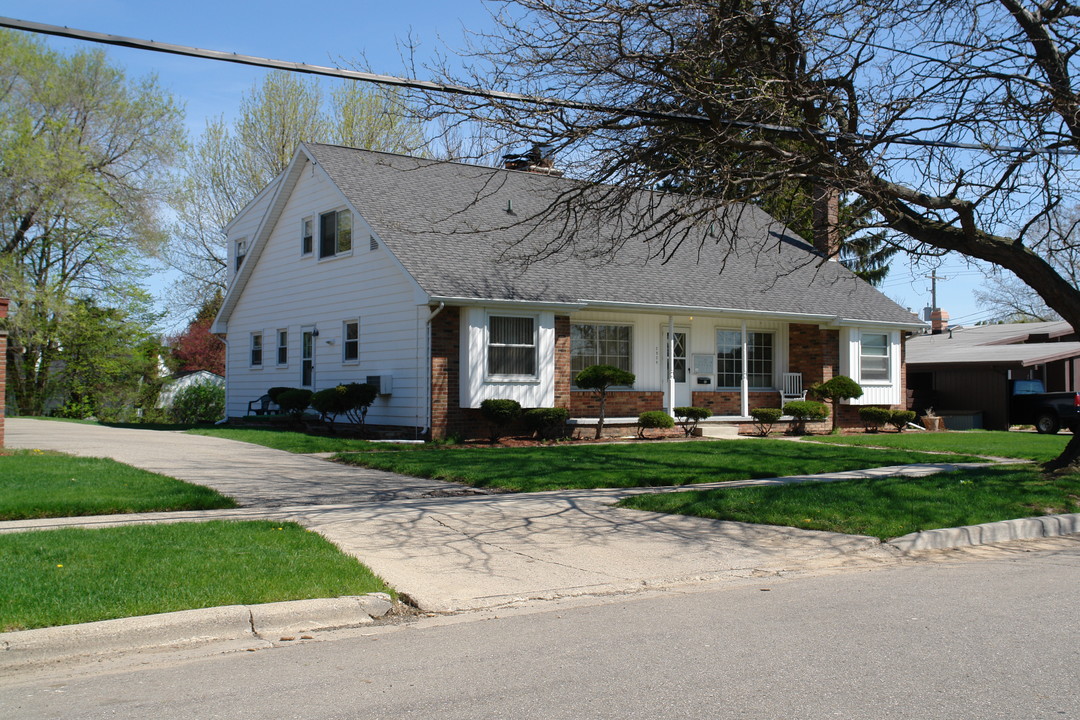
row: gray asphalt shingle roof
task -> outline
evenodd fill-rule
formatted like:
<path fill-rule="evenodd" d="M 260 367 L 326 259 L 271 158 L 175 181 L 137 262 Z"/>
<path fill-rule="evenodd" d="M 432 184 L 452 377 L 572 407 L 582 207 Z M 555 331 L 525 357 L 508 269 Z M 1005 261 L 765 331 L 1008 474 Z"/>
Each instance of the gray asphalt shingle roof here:
<path fill-rule="evenodd" d="M 530 222 L 561 193 L 580 186 L 573 182 L 522 171 L 510 171 L 318 144 L 306 144 L 306 149 L 429 296 L 439 297 L 554 302 L 586 301 L 804 314 L 893 323 L 918 323 L 918 319 L 836 262 L 823 262 L 803 240 L 755 206 L 737 205 L 726 221 L 734 227 L 735 248 L 729 250 L 727 242 L 687 242 L 667 259 L 656 256 L 657 243 L 628 242 L 612 257 L 589 257 L 587 253 L 561 252 L 526 265 L 506 260 L 517 251 L 516 240 L 531 248 L 568 239 L 561 224 Z M 615 219 L 589 232 L 579 227 L 574 240 L 579 249 L 622 232 Z M 666 195 L 642 193 L 641 198 L 664 204 Z"/>
<path fill-rule="evenodd" d="M 908 365 L 931 364 L 1007 364 L 1034 365 L 1065 357 L 1080 356 L 1080 342 L 1072 341 L 1039 342 L 1025 343 L 1030 335 L 1062 336 L 1072 333 L 1069 324 L 1060 322 L 1014 323 L 967 327 L 935 335 L 922 335 L 909 338 L 906 347 L 906 361 Z"/>

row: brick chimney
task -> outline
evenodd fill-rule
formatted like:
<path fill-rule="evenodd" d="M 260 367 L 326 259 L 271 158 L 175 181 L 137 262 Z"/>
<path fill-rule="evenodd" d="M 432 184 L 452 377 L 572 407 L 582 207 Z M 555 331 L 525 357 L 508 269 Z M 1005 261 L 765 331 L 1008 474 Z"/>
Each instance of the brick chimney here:
<path fill-rule="evenodd" d="M 0 322 L 0 448 L 4 448 L 4 420 L 6 413 L 6 381 L 7 345 L 7 333 L 6 326 Z M 0 320 L 6 319 L 8 313 L 9 299 L 0 297 Z"/>
<path fill-rule="evenodd" d="M 812 189 L 813 215 L 813 244 L 816 249 L 831 260 L 837 261 L 840 247 L 839 222 L 839 190 L 833 187 L 815 184 Z"/>
<path fill-rule="evenodd" d="M 948 312 L 936 307 L 931 313 L 930 317 L 931 323 L 931 333 L 935 335 L 943 333 L 948 328 L 950 316 Z"/>

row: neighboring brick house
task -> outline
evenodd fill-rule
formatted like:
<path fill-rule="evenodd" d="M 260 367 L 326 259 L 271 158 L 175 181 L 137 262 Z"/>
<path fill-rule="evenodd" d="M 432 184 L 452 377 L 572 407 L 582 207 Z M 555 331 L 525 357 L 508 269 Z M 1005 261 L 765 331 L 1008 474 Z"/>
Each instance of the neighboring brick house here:
<path fill-rule="evenodd" d="M 680 238 L 698 237 L 668 256 L 654 242 L 628 242 L 612 257 L 564 250 L 522 266 L 499 260 L 518 240 L 535 247 L 568 241 L 560 222 L 536 220 L 560 192 L 580 186 L 552 175 L 428 160 L 319 144 L 302 144 L 289 167 L 228 225 L 231 283 L 213 330 L 227 341 L 227 415 L 238 416 L 271 386 L 323 387 L 378 378 L 382 390 L 368 416 L 369 423 L 425 437 L 480 433 L 478 407 L 487 398 L 514 398 L 525 407 L 567 407 L 576 419 L 596 416 L 596 397 L 572 386 L 572 375 L 589 364 L 618 365 L 636 374 L 635 387 L 616 390 L 608 402 L 608 416 L 636 417 L 641 411 L 693 404 L 711 408 L 722 421 L 747 422 L 750 408 L 779 405 L 783 375 L 797 372 L 806 386 L 841 373 L 857 378 L 867 391 L 856 403 L 895 406 L 904 404 L 903 337 L 923 326 L 913 315 L 835 262 L 825 262 L 807 243 L 755 206 L 739 205 L 706 227 L 679 228 Z M 635 218 L 576 226 L 578 250 L 593 242 L 615 239 Z M 659 216 L 672 196 L 640 192 L 643 207 Z M 856 407 L 850 406 L 842 419 L 854 424 Z"/>

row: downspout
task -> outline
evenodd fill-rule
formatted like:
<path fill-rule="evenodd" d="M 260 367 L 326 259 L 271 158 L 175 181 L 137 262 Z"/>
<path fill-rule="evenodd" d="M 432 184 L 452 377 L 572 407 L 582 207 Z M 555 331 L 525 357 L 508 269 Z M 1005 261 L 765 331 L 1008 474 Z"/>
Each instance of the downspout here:
<path fill-rule="evenodd" d="M 426 335 L 427 353 L 426 372 L 427 380 L 426 384 L 427 408 L 425 415 L 425 426 L 420 434 L 429 434 L 431 427 L 432 411 L 431 413 L 433 370 L 431 326 L 433 321 L 445 308 L 445 302 L 440 301 L 438 306 L 434 310 L 430 310 L 426 322 Z M 420 368 L 420 343 L 417 342 L 417 367 Z M 424 411 L 420 405 L 421 395 L 417 393 L 418 411 Z"/>

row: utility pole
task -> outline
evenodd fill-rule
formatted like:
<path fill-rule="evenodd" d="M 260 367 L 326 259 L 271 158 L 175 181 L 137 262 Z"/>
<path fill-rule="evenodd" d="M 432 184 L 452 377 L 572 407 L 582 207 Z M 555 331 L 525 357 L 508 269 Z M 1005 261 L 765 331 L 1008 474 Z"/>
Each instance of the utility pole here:
<path fill-rule="evenodd" d="M 940 309 L 937 302 L 937 292 L 936 288 L 938 280 L 946 280 L 949 278 L 938 276 L 936 275 L 936 271 L 927 276 L 932 282 L 931 290 L 932 294 L 931 311 Z"/>

